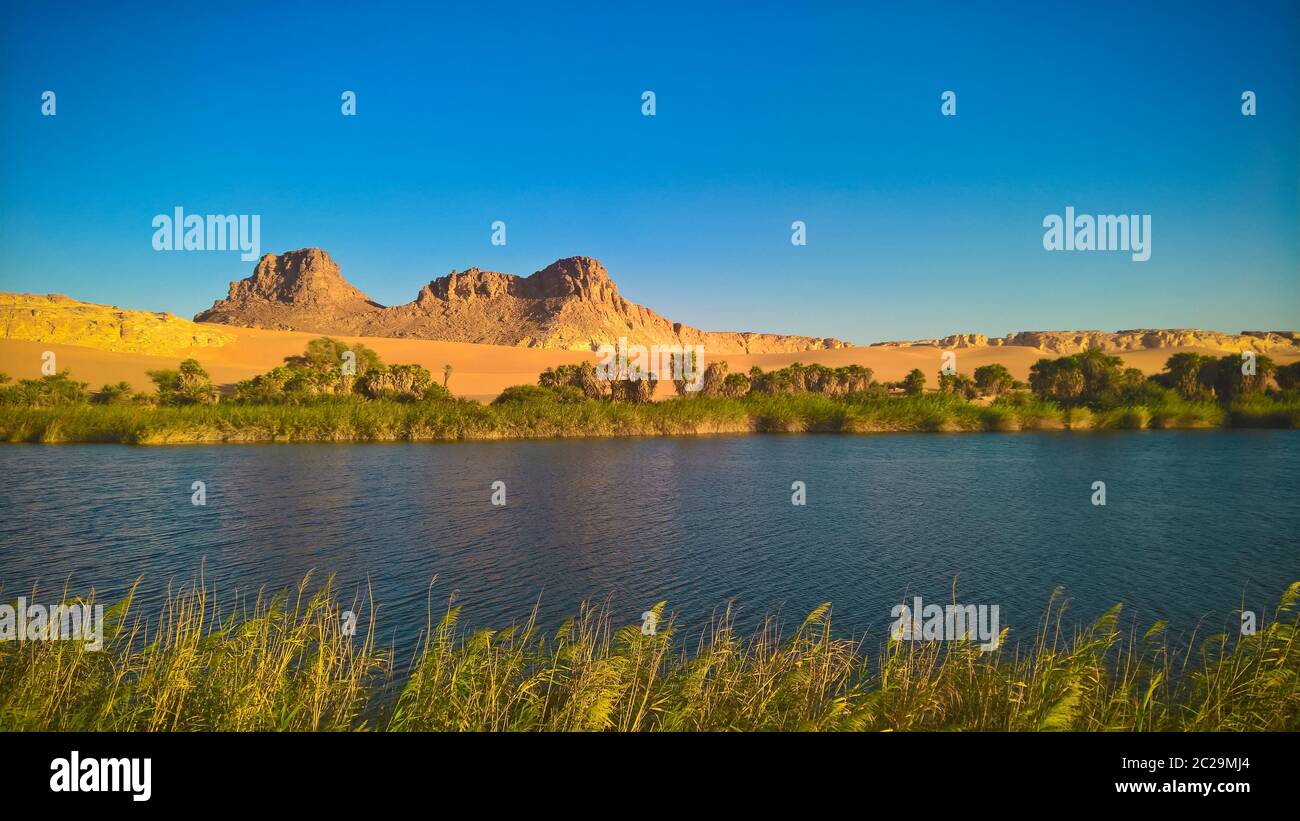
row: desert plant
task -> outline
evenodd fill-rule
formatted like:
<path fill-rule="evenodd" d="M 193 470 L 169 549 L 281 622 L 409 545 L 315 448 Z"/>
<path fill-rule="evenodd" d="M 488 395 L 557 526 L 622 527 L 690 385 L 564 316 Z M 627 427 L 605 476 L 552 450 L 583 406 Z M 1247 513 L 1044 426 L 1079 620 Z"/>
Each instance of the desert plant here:
<path fill-rule="evenodd" d="M 923 392 L 925 383 L 925 374 L 919 369 L 912 369 L 901 382 L 900 386 L 907 395 L 912 396 L 920 395 Z"/>
<path fill-rule="evenodd" d="M 988 365 L 977 367 L 974 371 L 974 383 L 982 395 L 1000 396 L 1012 390 L 1014 386 L 1015 381 L 1008 369 L 1000 364 L 992 363 Z"/>

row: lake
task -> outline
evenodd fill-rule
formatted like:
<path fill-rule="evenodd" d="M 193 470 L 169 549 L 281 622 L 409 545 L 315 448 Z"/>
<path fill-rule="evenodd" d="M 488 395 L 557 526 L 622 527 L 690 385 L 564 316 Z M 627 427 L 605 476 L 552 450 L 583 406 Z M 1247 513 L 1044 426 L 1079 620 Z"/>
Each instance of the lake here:
<path fill-rule="evenodd" d="M 336 573 L 347 599 L 368 580 L 379 606 L 381 638 L 405 649 L 425 624 L 430 594 L 438 612 L 454 590 L 467 626 L 503 626 L 523 619 L 538 600 L 543 623 L 554 626 L 585 599 L 607 601 L 621 623 L 637 623 L 646 607 L 664 598 L 691 635 L 731 599 L 747 626 L 769 612 L 795 622 L 822 601 L 832 601 L 838 630 L 883 640 L 893 605 L 919 595 L 929 602 L 962 604 L 997 604 L 1014 640 L 1030 636 L 1054 587 L 1063 586 L 1070 598 L 1069 623 L 1089 621 L 1120 600 L 1142 626 L 1167 618 L 1177 630 L 1232 624 L 1241 605 L 1269 615 L 1285 585 L 1300 578 L 1300 435 L 1287 431 L 1175 431 L 1098 434 L 810 435 L 430 444 L 320 444 L 141 447 L 86 445 L 0 447 L 0 583 L 5 601 L 41 589 L 97 590 L 112 600 L 139 576 L 148 613 L 170 582 L 192 581 L 200 567 L 219 591 L 292 586 L 309 570 Z M 807 505 L 790 504 L 794 481 L 806 483 Z M 506 484 L 506 506 L 490 504 L 495 480 Z M 191 504 L 194 481 L 206 483 L 206 506 Z M 1093 482 L 1106 482 L 1106 506 L 1093 505 Z"/>

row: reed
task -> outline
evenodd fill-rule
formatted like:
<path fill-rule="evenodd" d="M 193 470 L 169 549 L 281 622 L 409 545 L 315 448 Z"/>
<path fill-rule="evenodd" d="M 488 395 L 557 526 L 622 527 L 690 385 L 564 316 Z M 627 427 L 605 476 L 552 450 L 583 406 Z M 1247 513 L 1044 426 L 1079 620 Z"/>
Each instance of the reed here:
<path fill-rule="evenodd" d="M 588 604 L 553 632 L 540 629 L 535 612 L 521 624 L 502 630 L 463 631 L 457 605 L 429 618 L 418 651 L 408 666 L 394 666 L 391 652 L 377 648 L 373 601 L 354 601 L 349 608 L 364 614 L 356 635 L 345 635 L 331 579 L 314 589 L 310 575 L 293 591 L 244 599 L 228 613 L 204 583 L 169 591 L 154 618 L 143 619 L 133 606 L 134 592 L 110 608 L 104 648 L 96 653 L 77 641 L 0 642 L 0 730 L 119 731 L 389 730 L 394 731 L 851 731 L 986 730 L 1013 731 L 1294 731 L 1300 728 L 1300 644 L 1297 639 L 1300 581 L 1286 590 L 1274 615 L 1251 636 L 1220 634 L 1173 644 L 1162 622 L 1141 633 L 1122 630 L 1118 604 L 1089 627 L 1067 630 L 1064 599 L 1053 596 L 1033 636 L 1022 642 L 1004 632 L 999 649 L 984 653 L 974 643 L 887 641 L 867 653 L 867 637 L 843 637 L 832 628 L 830 604 L 821 605 L 788 634 L 774 617 L 746 635 L 739 634 L 730 608 L 690 634 L 661 602 L 653 608 L 662 619 L 658 632 L 645 636 L 636 624 L 619 626 L 607 608 Z"/>
<path fill-rule="evenodd" d="M 1165 398 L 1155 405 L 1128 405 L 1105 409 L 1068 408 L 1022 393 L 983 405 L 952 394 L 889 396 L 866 393 L 837 398 L 816 394 L 751 394 L 743 398 L 701 396 L 638 404 L 566 397 L 538 389 L 523 399 L 486 405 L 466 400 L 401 401 L 331 396 L 301 403 L 253 404 L 238 402 L 180 406 L 72 404 L 44 407 L 0 404 L 0 442 L 57 444 L 78 442 L 153 445 L 193 443 L 432 441 L 640 436 L 678 436 L 723 433 L 833 433 L 1152 429 L 1219 427 L 1300 427 L 1300 403 L 1263 396 L 1243 398 L 1226 409 L 1219 404 Z"/>

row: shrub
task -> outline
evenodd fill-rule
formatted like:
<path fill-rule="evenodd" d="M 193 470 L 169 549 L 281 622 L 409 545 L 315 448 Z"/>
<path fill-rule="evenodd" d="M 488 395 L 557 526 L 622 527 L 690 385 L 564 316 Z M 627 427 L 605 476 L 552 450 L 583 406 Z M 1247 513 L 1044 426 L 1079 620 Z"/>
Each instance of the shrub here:
<path fill-rule="evenodd" d="M 701 387 L 698 393 L 703 396 L 723 396 L 723 389 L 729 366 L 726 361 L 716 361 L 708 364 L 704 371 Z"/>
<path fill-rule="evenodd" d="M 440 402 L 455 401 L 455 397 L 445 385 L 437 384 L 435 381 L 426 388 L 421 398 L 425 401 L 436 402 Z"/>
<path fill-rule="evenodd" d="M 872 369 L 857 365 L 852 365 L 833 368 L 821 365 L 806 365 L 796 362 L 788 367 L 764 373 L 758 366 L 752 367 L 745 383 L 736 381 L 737 390 L 742 384 L 748 384 L 748 392 L 776 395 L 789 395 L 803 393 L 811 393 L 834 397 L 842 397 L 865 390 L 871 386 L 873 377 Z"/>
<path fill-rule="evenodd" d="M 970 376 L 958 373 L 950 374 L 940 372 L 938 380 L 938 389 L 940 393 L 955 395 L 968 399 L 974 399 L 979 393 L 975 382 Z"/>
<path fill-rule="evenodd" d="M 696 391 L 691 389 L 691 385 L 696 385 L 696 380 L 702 377 L 695 351 L 695 350 L 684 351 L 681 355 L 675 354 L 670 354 L 670 366 L 673 384 L 678 396 L 693 395 Z"/>
<path fill-rule="evenodd" d="M 750 380 L 745 374 L 739 373 L 727 374 L 723 382 L 722 391 L 722 395 L 731 398 L 742 398 L 750 392 Z"/>
<path fill-rule="evenodd" d="M 579 390 L 585 398 L 596 399 L 606 398 L 609 394 L 608 380 L 602 380 L 593 364 L 589 362 L 562 365 L 542 371 L 537 382 L 541 387 L 553 389 L 566 386 Z"/>
<path fill-rule="evenodd" d="M 91 396 L 91 401 L 96 404 L 121 404 L 131 402 L 133 398 L 133 391 L 129 383 L 122 381 L 114 385 L 106 384 L 98 391 Z"/>
<path fill-rule="evenodd" d="M 1277 367 L 1274 375 L 1279 388 L 1286 390 L 1294 390 L 1300 387 L 1300 361 L 1286 365 Z"/>
<path fill-rule="evenodd" d="M 310 341 L 302 355 L 290 356 L 284 358 L 285 365 L 295 369 L 301 369 L 323 373 L 341 373 L 345 359 L 344 354 L 349 353 L 353 355 L 356 377 L 384 366 L 376 352 L 359 343 L 348 343 L 329 337 L 321 337 Z"/>
<path fill-rule="evenodd" d="M 1001 364 L 993 363 L 988 365 L 977 367 L 974 372 L 974 381 L 981 394 L 986 395 L 999 396 L 1013 389 L 1015 381 L 1008 369 Z"/>
<path fill-rule="evenodd" d="M 65 371 L 35 379 L 24 379 L 10 387 L 0 388 L 0 402 L 31 407 L 49 407 L 85 403 L 89 398 L 87 383 L 71 380 L 69 372 Z"/>
<path fill-rule="evenodd" d="M 1214 392 L 1201 373 L 1208 367 L 1217 363 L 1214 357 L 1193 353 L 1179 353 L 1173 355 L 1166 361 L 1164 373 L 1160 374 L 1153 378 L 1157 383 L 1175 391 L 1184 399 L 1211 399 Z"/>
<path fill-rule="evenodd" d="M 1081 404 L 1097 405 L 1113 401 L 1115 394 L 1134 379 L 1133 373 L 1124 371 L 1122 358 L 1108 355 L 1095 348 L 1083 353 L 1052 359 L 1042 358 L 1031 367 L 1029 384 L 1034 393 L 1041 398 L 1051 400 L 1066 406 Z"/>
<path fill-rule="evenodd" d="M 146 372 L 157 388 L 157 397 L 159 404 L 166 405 L 206 404 L 217 401 L 217 392 L 210 379 L 209 375 L 196 359 L 190 358 L 181 362 L 178 370 L 163 369 Z"/>
<path fill-rule="evenodd" d="M 1229 403 L 1244 395 L 1263 393 L 1271 376 L 1276 372 L 1276 366 L 1271 358 L 1260 354 L 1255 357 L 1255 374 L 1245 374 L 1245 361 L 1242 355 L 1229 354 L 1206 366 L 1202 371 L 1202 379 L 1211 385 L 1220 402 Z"/>
<path fill-rule="evenodd" d="M 412 364 L 400 364 L 373 368 L 357 379 L 357 388 L 360 393 L 370 399 L 380 399 L 413 400 L 422 398 L 434 383 L 431 373 L 420 365 Z"/>
<path fill-rule="evenodd" d="M 493 400 L 492 405 L 520 404 L 524 403 L 549 401 L 555 399 L 555 390 L 535 385 L 524 384 L 507 387 Z"/>

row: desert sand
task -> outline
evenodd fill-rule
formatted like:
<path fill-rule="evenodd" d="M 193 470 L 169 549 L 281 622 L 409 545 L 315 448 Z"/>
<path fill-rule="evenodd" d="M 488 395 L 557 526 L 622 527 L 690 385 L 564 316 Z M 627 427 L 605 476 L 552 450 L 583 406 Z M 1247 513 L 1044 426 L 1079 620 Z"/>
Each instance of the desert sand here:
<path fill-rule="evenodd" d="M 111 351 L 59 343 L 0 339 L 0 371 L 16 379 L 39 377 L 43 351 L 54 351 L 58 368 L 96 389 L 106 383 L 127 382 L 137 389 L 150 389 L 148 370 L 176 367 L 182 358 L 193 356 L 209 371 L 215 383 L 225 388 L 282 364 L 284 357 L 302 352 L 308 341 L 321 334 L 212 325 L 213 329 L 234 338 L 221 347 L 194 347 L 166 356 Z M 595 353 L 425 340 L 360 337 L 338 337 L 373 348 L 386 363 L 415 363 L 429 369 L 440 382 L 444 364 L 453 368 L 448 387 L 459 396 L 488 402 L 507 386 L 535 382 L 539 373 L 550 366 L 596 360 Z M 731 372 L 747 371 L 755 364 L 767 371 L 797 362 L 835 367 L 856 364 L 872 368 L 878 381 L 899 380 L 914 367 L 926 372 L 929 387 L 934 387 L 941 362 L 941 348 L 927 346 L 871 346 L 785 353 L 709 356 L 706 349 L 704 363 L 725 359 Z M 1030 366 L 1040 358 L 1058 356 L 1036 348 L 1017 346 L 980 346 L 956 350 L 958 371 L 969 374 L 982 364 L 1001 363 L 1017 378 L 1026 380 Z M 1225 351 L 1201 347 L 1172 347 L 1120 353 L 1126 364 L 1149 374 L 1158 373 L 1171 354 L 1186 351 L 1221 356 Z M 1300 355 L 1273 351 L 1269 355 L 1281 365 L 1298 360 Z M 671 385 L 661 385 L 660 396 L 672 395 Z"/>

